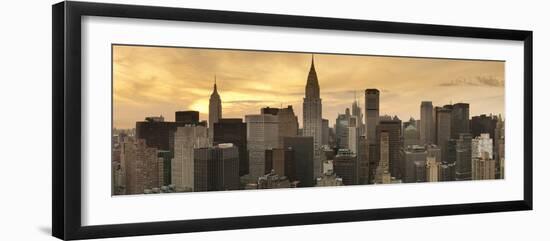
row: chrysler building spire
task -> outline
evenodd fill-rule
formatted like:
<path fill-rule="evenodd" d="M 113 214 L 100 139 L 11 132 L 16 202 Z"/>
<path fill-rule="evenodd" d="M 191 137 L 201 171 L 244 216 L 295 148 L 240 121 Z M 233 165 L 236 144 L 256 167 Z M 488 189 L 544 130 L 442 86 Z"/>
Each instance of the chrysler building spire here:
<path fill-rule="evenodd" d="M 314 56 L 312 55 L 311 61 L 311 65 L 307 79 L 306 88 L 306 98 L 318 98 L 320 97 L 319 90 L 319 85 L 315 68 L 314 63 Z"/>

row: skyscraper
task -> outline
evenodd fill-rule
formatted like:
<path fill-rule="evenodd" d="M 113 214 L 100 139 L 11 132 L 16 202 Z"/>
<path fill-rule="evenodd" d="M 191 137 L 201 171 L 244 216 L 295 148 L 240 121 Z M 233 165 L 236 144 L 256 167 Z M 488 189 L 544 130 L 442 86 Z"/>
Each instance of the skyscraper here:
<path fill-rule="evenodd" d="M 358 121 L 356 116 L 350 116 L 349 120 L 349 124 L 347 134 L 348 134 L 347 149 L 356 154 L 358 153 L 359 138 L 360 136 L 359 132 L 359 128 L 357 127 Z"/>
<path fill-rule="evenodd" d="M 345 114 L 338 114 L 338 116 L 336 120 L 335 128 L 336 146 L 336 147 L 341 148 L 348 148 L 348 134 L 349 120 L 349 116 Z"/>
<path fill-rule="evenodd" d="M 505 129 L 504 122 L 501 116 L 499 114 L 498 119 L 496 125 L 493 143 L 494 146 L 493 150 L 493 154 L 495 162 L 496 168 L 496 178 L 504 178 L 504 163 L 503 165 L 505 154 Z"/>
<path fill-rule="evenodd" d="M 480 136 L 475 137 L 472 141 L 472 158 L 481 158 L 483 153 L 488 153 L 489 157 L 493 158 L 493 141 L 488 133 L 481 133 Z"/>
<path fill-rule="evenodd" d="M 435 107 L 435 121 L 436 129 L 435 127 L 436 133 L 435 135 L 436 139 L 436 143 L 441 149 L 442 157 L 442 161 L 445 162 L 448 156 L 447 151 L 447 147 L 448 141 L 451 137 L 451 114 L 452 110 L 444 107 Z M 424 123 L 424 121 L 421 122 Z"/>
<path fill-rule="evenodd" d="M 420 145 L 425 143 L 423 142 L 421 142 L 419 138 L 419 133 L 417 129 L 414 125 L 408 125 L 408 126 L 404 128 L 404 132 L 403 136 L 404 142 L 404 147 L 405 147 L 413 145 Z"/>
<path fill-rule="evenodd" d="M 421 104 L 421 119 L 419 131 L 420 131 L 420 139 L 423 144 L 431 144 L 435 143 L 434 136 L 435 138 L 435 126 L 433 122 L 434 118 L 433 115 L 434 109 L 433 111 L 433 106 L 431 101 L 422 101 Z"/>
<path fill-rule="evenodd" d="M 354 185 L 358 184 L 358 167 L 357 158 L 356 154 L 346 149 L 340 149 L 335 157 L 333 161 L 333 170 L 335 174 L 343 179 L 343 185 Z"/>
<path fill-rule="evenodd" d="M 402 169 L 406 172 L 402 174 L 402 182 L 409 183 L 421 181 L 425 179 L 425 176 L 420 176 L 426 173 L 425 171 L 419 171 L 416 169 L 421 167 L 425 169 L 426 167 L 426 161 L 428 154 L 426 150 L 423 146 L 416 145 L 407 147 L 404 151 L 404 166 L 406 166 Z"/>
<path fill-rule="evenodd" d="M 220 96 L 217 91 L 217 86 L 216 79 L 215 77 L 215 81 L 212 94 L 210 95 L 209 104 L 209 110 L 208 131 L 208 135 L 210 143 L 213 143 L 214 133 L 214 123 L 218 122 L 218 120 L 222 118 L 222 107 L 221 100 Z"/>
<path fill-rule="evenodd" d="M 456 165 L 455 163 L 451 163 L 445 164 L 446 163 L 441 163 L 439 167 L 439 176 L 438 181 L 455 181 L 456 173 L 456 169 L 455 171 Z"/>
<path fill-rule="evenodd" d="M 478 136 L 482 133 L 489 133 L 491 139 L 495 139 L 495 131 L 498 120 L 497 116 L 483 114 L 479 116 L 473 116 L 471 119 L 470 125 L 471 129 L 471 133 L 474 137 Z"/>
<path fill-rule="evenodd" d="M 172 164 L 171 166 L 171 161 L 173 157 L 171 152 L 170 151 L 158 150 L 157 155 L 159 163 L 159 177 L 161 180 L 159 184 L 159 186 L 166 186 L 170 185 L 172 180 L 171 178 L 171 174 L 172 170 L 171 171 Z"/>
<path fill-rule="evenodd" d="M 485 152 L 481 153 L 481 157 L 477 157 L 473 158 L 472 163 L 472 179 L 475 180 L 481 180 L 494 179 L 495 177 L 495 160 L 490 157 L 489 153 Z"/>
<path fill-rule="evenodd" d="M 436 161 L 436 158 L 432 156 L 428 156 L 427 158 L 426 165 L 426 175 L 427 173 L 426 180 L 428 182 L 438 182 L 439 178 L 439 175 L 440 163 Z"/>
<path fill-rule="evenodd" d="M 369 184 L 370 167 L 369 156 L 369 144 L 367 140 L 366 141 L 366 136 L 361 136 L 359 139 L 359 146 L 357 155 L 358 169 L 358 174 L 359 184 Z"/>
<path fill-rule="evenodd" d="M 365 103 L 366 125 L 366 132 L 367 140 L 371 143 L 377 143 L 376 138 L 376 127 L 379 121 L 379 105 L 380 93 L 378 89 L 365 89 Z"/>
<path fill-rule="evenodd" d="M 194 187 L 193 191 L 210 191 L 233 190 L 238 190 L 240 185 L 239 174 L 239 160 L 238 148 L 232 144 L 228 143 L 224 143 L 212 147 L 194 148 Z"/>
<path fill-rule="evenodd" d="M 173 147 L 173 135 L 177 128 L 177 127 L 182 126 L 189 124 L 199 125 L 198 116 L 198 112 L 194 111 L 185 111 L 186 114 L 183 114 L 188 118 L 183 118 L 181 117 L 183 112 L 179 111 L 176 114 L 176 119 L 181 121 L 171 122 L 165 121 L 163 116 L 157 117 L 149 117 L 145 118 L 145 121 L 140 121 L 136 122 L 136 139 L 144 139 L 147 145 L 147 146 L 156 148 L 160 150 L 168 150 L 172 151 Z M 189 115 L 193 115 L 196 113 L 197 117 L 196 120 Z"/>
<path fill-rule="evenodd" d="M 313 137 L 313 154 L 314 168 L 319 169 L 321 160 L 320 152 L 320 148 L 322 140 L 322 101 L 320 97 L 320 89 L 314 63 L 313 55 L 312 57 L 310 70 L 309 72 L 305 89 L 305 97 L 303 100 L 303 136 L 308 136 Z"/>
<path fill-rule="evenodd" d="M 351 115 L 355 116 L 357 121 L 356 126 L 358 130 L 358 135 L 361 136 L 365 134 L 364 131 L 364 119 L 363 114 L 360 107 L 357 97 L 354 90 L 354 101 L 352 104 L 352 110 Z"/>
<path fill-rule="evenodd" d="M 157 149 L 155 148 L 148 147 L 143 139 L 134 140 L 130 138 L 126 138 L 121 144 L 121 165 L 124 179 L 123 182 L 125 185 L 125 194 L 140 194 L 144 193 L 144 190 L 159 186 L 163 177 L 158 175 L 162 172 L 162 162 L 159 162 L 157 155 Z"/>
<path fill-rule="evenodd" d="M 175 121 L 177 122 L 191 124 L 197 124 L 199 121 L 199 112 L 197 111 L 176 111 L 175 114 Z"/>
<path fill-rule="evenodd" d="M 413 126 L 417 128 L 417 131 L 420 127 L 421 126 L 417 124 L 421 122 L 419 122 L 412 117 L 410 117 L 409 121 L 407 121 L 403 122 L 403 129 L 405 129 L 409 126 Z"/>
<path fill-rule="evenodd" d="M 469 107 L 469 103 L 456 103 L 452 105 L 451 118 L 451 138 L 457 139 L 458 138 L 460 133 L 470 133 Z"/>
<path fill-rule="evenodd" d="M 275 149 L 266 150 L 266 156 L 265 173 L 269 173 L 273 170 L 276 175 L 282 176 L 286 176 L 290 181 L 294 181 L 296 179 L 295 176 L 294 150 L 291 148 L 273 148 Z"/>
<path fill-rule="evenodd" d="M 296 115 L 294 114 L 292 105 L 288 105 L 287 108 L 273 108 L 267 107 L 261 109 L 261 114 L 270 114 L 274 115 L 278 117 L 279 125 L 279 132 L 278 136 L 279 142 L 277 147 L 282 149 L 283 143 L 283 137 L 290 136 L 298 136 L 298 120 Z"/>
<path fill-rule="evenodd" d="M 279 134 L 279 123 L 277 115 L 267 114 L 260 114 L 258 115 L 246 115 L 245 117 L 247 129 L 247 143 L 249 154 L 249 173 L 251 180 L 257 180 L 258 177 L 265 175 L 265 150 L 276 148 L 279 142 L 278 138 Z"/>
<path fill-rule="evenodd" d="M 248 174 L 249 170 L 249 156 L 247 146 L 247 124 L 241 121 L 243 119 L 235 118 L 223 118 L 218 120 L 218 122 L 214 124 L 214 139 L 213 141 L 214 145 L 225 143 L 232 143 L 238 148 L 239 152 L 239 175 L 242 176 Z"/>
<path fill-rule="evenodd" d="M 322 145 L 329 145 L 329 137 L 330 133 L 329 122 L 327 119 L 322 119 Z"/>
<path fill-rule="evenodd" d="M 183 191 L 192 191 L 194 187 L 194 149 L 206 147 L 208 146 L 208 136 L 206 127 L 200 126 L 187 125 L 183 127 L 178 127 L 174 137 L 174 157 L 172 160 L 172 183 L 175 187 L 176 191 L 180 192 Z"/>
<path fill-rule="evenodd" d="M 392 119 L 388 120 L 380 120 L 378 125 L 376 127 L 376 134 L 377 142 L 380 143 L 380 136 L 381 132 L 387 132 L 389 136 L 389 170 L 392 177 L 401 178 L 401 151 L 402 145 L 401 136 L 401 121 L 396 116 Z M 378 147 L 378 154 L 383 151 Z"/>
<path fill-rule="evenodd" d="M 456 141 L 456 180 L 471 180 L 472 176 L 472 137 L 470 133 L 459 133 L 459 137 Z"/>
<path fill-rule="evenodd" d="M 313 165 L 313 137 L 303 137 L 298 136 L 294 137 L 284 137 L 284 148 L 293 150 L 294 155 L 293 158 L 295 165 L 295 172 L 296 178 L 299 182 L 299 187 L 313 187 L 315 179 Z"/>
<path fill-rule="evenodd" d="M 385 184 L 389 183 L 388 179 L 391 179 L 390 169 L 389 165 L 390 153 L 390 133 L 387 131 L 382 131 L 378 134 L 379 136 L 379 144 L 376 146 L 379 146 L 379 160 L 376 169 L 373 183 L 380 184 Z"/>

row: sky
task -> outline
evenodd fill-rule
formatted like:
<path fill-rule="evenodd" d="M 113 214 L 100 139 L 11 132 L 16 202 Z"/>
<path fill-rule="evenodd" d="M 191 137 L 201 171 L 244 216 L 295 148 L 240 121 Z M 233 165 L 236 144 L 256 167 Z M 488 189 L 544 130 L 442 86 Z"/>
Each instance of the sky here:
<path fill-rule="evenodd" d="M 248 114 L 259 114 L 262 107 L 278 107 L 292 105 L 302 128 L 302 107 L 307 77 L 311 63 L 312 53 L 276 52 L 210 49 L 114 45 L 113 50 L 113 114 L 114 128 L 135 128 L 135 121 L 141 121 L 150 116 L 164 116 L 166 121 L 174 121 L 174 111 L 187 110 L 199 111 L 201 120 L 208 120 L 208 102 L 215 79 L 222 102 L 222 118 L 244 118 Z M 339 113 L 344 113 L 346 108 L 350 108 L 356 96 L 360 107 L 364 109 L 364 90 L 368 88 L 380 89 L 380 115 L 396 115 L 404 121 L 412 117 L 419 120 L 421 101 L 432 101 L 434 106 L 460 102 L 470 103 L 470 116 L 482 114 L 504 114 L 504 61 L 461 60 L 403 57 L 326 54 L 315 53 L 314 57 L 322 102 L 323 118 L 328 119 L 331 127 Z"/>

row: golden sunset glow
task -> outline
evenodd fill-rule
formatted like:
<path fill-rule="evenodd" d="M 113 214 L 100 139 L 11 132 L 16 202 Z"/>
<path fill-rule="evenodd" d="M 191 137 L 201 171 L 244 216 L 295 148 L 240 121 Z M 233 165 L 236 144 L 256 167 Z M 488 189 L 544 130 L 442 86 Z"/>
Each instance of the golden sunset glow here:
<path fill-rule="evenodd" d="M 218 89 L 222 102 L 224 118 L 243 118 L 247 114 L 259 114 L 260 108 L 268 106 L 275 107 L 292 105 L 301 125 L 302 119 L 302 106 L 307 75 L 311 62 L 311 54 L 301 53 L 157 47 L 113 45 L 113 115 L 115 128 L 134 128 L 136 121 L 142 121 L 145 117 L 163 115 L 167 121 L 174 120 L 174 112 L 180 110 L 199 110 L 201 120 L 207 120 L 209 99 L 216 75 Z M 350 107 L 356 93 L 360 106 L 364 108 L 364 91 L 367 87 L 380 89 L 380 114 L 396 115 L 403 120 L 413 117 L 419 119 L 421 100 L 431 100 L 435 106 L 458 102 L 470 102 L 470 116 L 482 114 L 504 114 L 504 61 L 475 61 L 419 58 L 315 54 L 315 65 L 318 77 L 323 108 L 323 116 L 333 125 L 338 113 L 344 113 L 346 107 Z"/>

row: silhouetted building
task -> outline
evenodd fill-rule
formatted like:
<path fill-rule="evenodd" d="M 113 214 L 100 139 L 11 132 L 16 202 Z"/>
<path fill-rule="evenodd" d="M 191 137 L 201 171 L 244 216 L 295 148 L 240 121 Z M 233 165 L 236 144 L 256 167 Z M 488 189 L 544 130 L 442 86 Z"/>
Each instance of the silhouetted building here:
<path fill-rule="evenodd" d="M 456 164 L 454 163 L 446 163 L 448 164 L 441 163 L 439 167 L 439 176 L 438 181 L 455 181 L 456 172 L 455 168 Z"/>
<path fill-rule="evenodd" d="M 171 162 L 173 157 L 172 152 L 168 151 L 160 150 L 157 153 L 157 155 L 160 163 L 161 161 L 162 163 L 162 169 L 158 170 L 162 173 L 159 173 L 159 177 L 163 180 L 159 183 L 159 186 L 165 186 L 170 185 L 172 180 L 171 177 L 171 166 L 172 168 Z"/>
<path fill-rule="evenodd" d="M 371 143 L 379 143 L 379 141 L 376 137 L 376 127 L 379 122 L 379 110 L 380 94 L 379 90 L 375 89 L 365 89 L 365 103 L 366 125 L 366 132 L 367 140 Z"/>
<path fill-rule="evenodd" d="M 495 130 L 493 154 L 495 162 L 496 162 L 496 178 L 504 178 L 504 170 L 505 148 L 505 126 L 501 116 L 499 115 L 497 123 Z"/>
<path fill-rule="evenodd" d="M 358 168 L 358 176 L 359 184 L 368 184 L 369 182 L 370 169 L 369 154 L 369 144 L 367 140 L 366 141 L 366 136 L 361 136 L 358 143 L 359 143 L 357 156 Z"/>
<path fill-rule="evenodd" d="M 344 185 L 354 185 L 358 184 L 358 170 L 357 157 L 354 153 L 349 150 L 345 149 L 340 149 L 335 157 L 333 161 L 334 173 L 338 176 L 342 178 Z"/>
<path fill-rule="evenodd" d="M 238 148 L 232 144 L 228 143 L 229 144 L 222 144 L 212 147 L 207 147 L 194 149 L 194 191 L 210 191 L 233 190 L 238 190 L 240 185 L 239 172 L 239 159 Z"/>
<path fill-rule="evenodd" d="M 145 121 L 140 121 L 136 122 L 136 132 L 135 134 L 137 139 L 144 139 L 147 145 L 147 146 L 156 148 L 160 150 L 170 150 L 173 154 L 174 134 L 177 128 L 178 127 L 182 127 L 186 125 L 199 125 L 206 126 L 206 122 L 200 122 L 198 119 L 199 112 L 195 111 L 179 111 L 175 113 L 176 117 L 176 122 L 166 122 L 162 116 L 158 117 L 149 117 L 145 118 Z"/>
<path fill-rule="evenodd" d="M 276 175 L 282 176 L 286 176 L 290 181 L 296 180 L 295 173 L 296 171 L 294 165 L 294 150 L 291 148 L 273 148 L 275 149 L 266 150 L 266 156 L 265 173 L 269 173 L 273 170 Z"/>
<path fill-rule="evenodd" d="M 484 115 L 477 116 L 473 116 L 470 123 L 472 136 L 475 137 L 480 136 L 481 133 L 489 133 L 490 137 L 490 138 L 494 140 L 496 124 L 497 124 L 498 118 L 497 116 L 489 115 L 489 116 L 482 114 Z"/>
<path fill-rule="evenodd" d="M 421 119 L 420 128 L 418 128 L 420 133 L 420 139 L 422 144 L 432 144 L 436 143 L 435 132 L 435 126 L 433 113 L 434 111 L 433 106 L 431 101 L 422 101 L 421 104 Z"/>
<path fill-rule="evenodd" d="M 261 108 L 260 113 L 263 114 L 267 114 L 276 115 L 278 114 L 280 109 L 278 108 L 274 108 L 267 106 L 269 107 L 265 107 Z"/>
<path fill-rule="evenodd" d="M 380 143 L 380 132 L 388 132 L 389 136 L 389 170 L 392 177 L 401 178 L 400 170 L 401 158 L 401 149 L 402 145 L 401 138 L 401 120 L 396 117 L 390 120 L 380 120 L 378 125 L 376 128 L 376 133 L 377 143 Z M 378 148 L 378 153 L 380 153 L 380 148 Z"/>
<path fill-rule="evenodd" d="M 283 137 L 298 136 L 298 120 L 293 111 L 292 105 L 288 105 L 287 108 L 276 108 L 266 107 L 261 109 L 261 114 L 269 114 L 274 115 L 278 117 L 279 125 L 279 137 L 278 135 L 279 142 L 277 147 L 280 148 L 283 146 Z"/>
<path fill-rule="evenodd" d="M 456 180 L 471 180 L 472 176 L 472 137 L 470 133 L 459 133 L 459 137 L 456 141 Z"/>
<path fill-rule="evenodd" d="M 436 139 L 436 143 L 441 149 L 442 157 L 442 161 L 445 162 L 447 161 L 448 154 L 447 148 L 448 140 L 451 139 L 451 126 L 452 110 L 444 107 L 435 107 L 435 119 L 436 131 L 435 135 Z"/>
<path fill-rule="evenodd" d="M 470 133 L 470 129 L 469 108 L 469 104 L 467 103 L 456 103 L 452 105 L 451 118 L 451 138 L 455 139 L 459 138 L 459 134 L 462 133 Z"/>
<path fill-rule="evenodd" d="M 239 175 L 241 176 L 245 175 L 249 173 L 249 155 L 247 147 L 247 124 L 241 121 L 243 119 L 233 118 L 229 119 L 225 118 L 223 119 L 219 119 L 217 123 L 214 124 L 214 145 L 225 143 L 232 143 L 238 148 L 239 152 Z"/>
<path fill-rule="evenodd" d="M 191 124 L 195 124 L 199 123 L 199 112 L 197 111 L 176 111 L 175 114 L 175 121 L 177 122 L 181 122 Z"/>
<path fill-rule="evenodd" d="M 329 122 L 327 119 L 322 119 L 322 145 L 329 145 L 329 137 L 330 133 Z"/>
<path fill-rule="evenodd" d="M 404 154 L 405 162 L 404 160 L 405 169 L 404 167 L 405 172 L 402 176 L 402 182 L 407 183 L 417 182 L 425 180 L 425 171 L 419 170 L 418 168 L 422 167 L 424 170 L 426 166 L 426 161 L 428 154 L 424 146 L 415 145 L 417 146 L 412 146 L 408 147 L 404 150 Z"/>
<path fill-rule="evenodd" d="M 247 115 L 245 116 L 247 127 L 247 143 L 249 154 L 249 174 L 251 179 L 257 180 L 258 177 L 265 175 L 265 151 L 277 147 L 279 142 L 278 138 L 279 132 L 279 126 L 278 117 L 270 114 L 261 114 L 259 115 Z"/>
<path fill-rule="evenodd" d="M 147 117 L 145 121 L 140 121 L 136 122 L 136 138 L 145 140 L 147 146 L 155 148 L 162 150 L 170 150 L 170 132 L 174 132 L 177 127 L 177 124 L 173 122 L 165 122 L 161 115 L 161 118 Z"/>
<path fill-rule="evenodd" d="M 457 156 L 456 148 L 457 146 L 457 140 L 455 139 L 449 139 L 447 142 L 447 152 L 446 154 L 447 158 L 443 158 L 443 152 L 442 155 L 442 163 L 447 164 L 456 164 Z"/>
<path fill-rule="evenodd" d="M 299 185 L 305 187 L 312 187 L 314 184 L 314 172 L 313 168 L 314 164 L 313 153 L 313 137 L 300 137 L 284 137 L 284 141 L 283 141 L 285 149 L 292 149 L 294 153 L 293 159 L 295 164 L 295 174 L 296 180 L 300 181 Z"/>
<path fill-rule="evenodd" d="M 369 175 L 368 173 L 369 179 L 369 184 L 376 183 L 376 179 L 378 171 L 378 167 L 380 163 L 380 155 L 378 145 L 379 147 L 380 143 L 376 144 L 377 143 L 370 143 L 367 139 L 368 147 L 367 151 L 368 155 L 369 169 Z M 390 174 L 389 173 L 389 162 L 388 164 L 388 175 L 392 175 Z M 388 144 L 388 155 L 389 153 L 389 142 Z"/>

